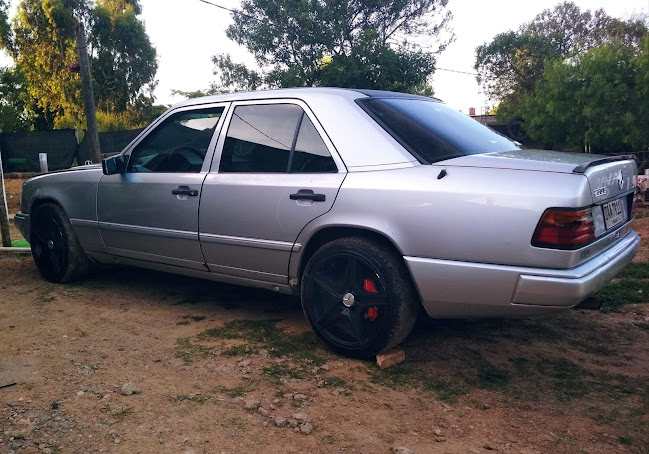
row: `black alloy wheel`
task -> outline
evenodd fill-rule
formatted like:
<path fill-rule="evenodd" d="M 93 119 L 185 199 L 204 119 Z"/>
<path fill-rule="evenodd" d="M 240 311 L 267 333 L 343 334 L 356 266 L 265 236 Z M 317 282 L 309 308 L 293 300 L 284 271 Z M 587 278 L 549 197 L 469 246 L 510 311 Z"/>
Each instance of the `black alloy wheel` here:
<path fill-rule="evenodd" d="M 334 350 L 348 356 L 366 358 L 374 355 L 401 342 L 410 331 L 415 320 L 417 311 L 416 296 L 404 265 L 392 251 L 383 246 L 362 238 L 345 238 L 326 245 L 316 252 L 307 265 L 302 279 L 302 299 L 304 311 L 313 329 L 324 342 Z"/>
<path fill-rule="evenodd" d="M 76 237 L 69 220 L 62 209 L 57 205 L 49 203 L 37 207 L 32 215 L 30 231 L 30 244 L 34 261 L 41 275 L 50 282 L 59 283 L 68 282 L 83 275 L 87 268 L 87 259 Z"/>

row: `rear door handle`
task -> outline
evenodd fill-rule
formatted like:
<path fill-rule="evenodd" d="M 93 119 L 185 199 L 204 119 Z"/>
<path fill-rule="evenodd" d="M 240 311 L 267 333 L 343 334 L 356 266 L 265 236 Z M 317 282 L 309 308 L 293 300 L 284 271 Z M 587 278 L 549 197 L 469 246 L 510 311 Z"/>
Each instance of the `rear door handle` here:
<path fill-rule="evenodd" d="M 191 187 L 182 185 L 177 188 L 172 190 L 172 195 L 177 195 L 194 196 L 198 196 L 199 191 L 195 189 L 191 189 L 189 188 Z"/>
<path fill-rule="evenodd" d="M 290 194 L 290 200 L 310 200 L 316 202 L 325 202 L 326 198 L 325 194 L 316 194 L 313 190 L 307 189 L 300 189 L 296 194 Z"/>

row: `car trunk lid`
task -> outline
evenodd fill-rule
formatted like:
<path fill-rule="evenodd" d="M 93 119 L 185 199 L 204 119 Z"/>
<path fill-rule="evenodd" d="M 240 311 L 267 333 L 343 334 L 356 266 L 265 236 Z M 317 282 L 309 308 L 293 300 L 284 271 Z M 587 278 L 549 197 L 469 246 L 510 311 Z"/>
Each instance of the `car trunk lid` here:
<path fill-rule="evenodd" d="M 468 155 L 443 161 L 443 163 L 454 166 L 492 168 L 519 170 L 544 171 L 562 173 L 580 173 L 584 174 L 593 167 L 620 160 L 630 160 L 627 156 L 614 157 L 594 154 L 573 153 L 547 150 L 535 150 L 524 149 L 509 151 Z"/>

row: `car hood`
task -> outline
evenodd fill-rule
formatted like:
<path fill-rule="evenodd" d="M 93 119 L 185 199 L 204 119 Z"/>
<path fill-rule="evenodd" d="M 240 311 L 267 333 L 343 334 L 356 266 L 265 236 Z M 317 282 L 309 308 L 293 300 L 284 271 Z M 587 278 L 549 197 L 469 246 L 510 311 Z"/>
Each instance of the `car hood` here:
<path fill-rule="evenodd" d="M 542 171 L 560 173 L 573 173 L 578 166 L 582 166 L 592 162 L 607 158 L 607 156 L 594 154 L 573 153 L 545 150 L 526 150 L 520 150 L 469 155 L 455 158 L 436 164 L 441 165 L 506 169 L 519 170 Z"/>

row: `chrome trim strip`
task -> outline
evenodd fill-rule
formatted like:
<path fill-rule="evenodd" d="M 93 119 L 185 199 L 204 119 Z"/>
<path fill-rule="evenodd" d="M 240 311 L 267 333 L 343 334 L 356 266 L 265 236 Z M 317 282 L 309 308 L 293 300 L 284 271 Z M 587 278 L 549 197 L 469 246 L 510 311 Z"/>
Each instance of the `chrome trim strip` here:
<path fill-rule="evenodd" d="M 232 245 L 246 247 L 252 247 L 290 252 L 300 252 L 302 245 L 299 243 L 293 243 L 281 241 L 269 240 L 243 237 L 239 237 L 223 235 L 200 233 L 199 236 L 201 241 L 212 243 Z"/>
<path fill-rule="evenodd" d="M 183 231 L 153 227 L 129 225 L 115 223 L 103 222 L 97 222 L 98 227 L 102 229 L 133 233 L 154 235 L 158 236 L 183 239 L 196 240 L 198 239 L 198 232 Z"/>
<path fill-rule="evenodd" d="M 97 221 L 81 219 L 70 219 L 71 224 L 74 225 L 92 227 L 98 227 L 98 223 Z"/>

